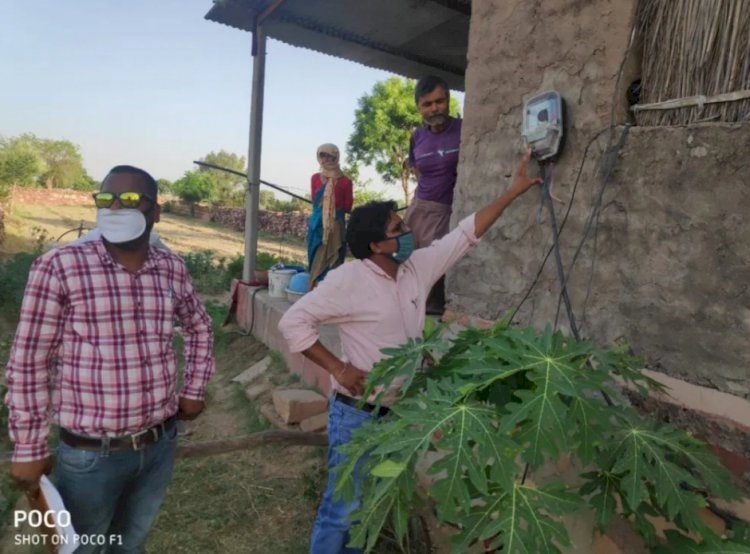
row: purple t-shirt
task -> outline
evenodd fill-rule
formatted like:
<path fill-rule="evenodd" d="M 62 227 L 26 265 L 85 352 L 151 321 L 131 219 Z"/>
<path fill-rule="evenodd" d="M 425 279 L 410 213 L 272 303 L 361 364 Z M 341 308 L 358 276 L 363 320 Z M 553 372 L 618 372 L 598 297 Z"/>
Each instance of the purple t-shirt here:
<path fill-rule="evenodd" d="M 416 192 L 416 198 L 451 205 L 453 200 L 453 191 L 456 182 L 462 120 L 453 118 L 446 129 L 440 133 L 433 133 L 426 126 L 416 129 L 411 137 L 409 155 L 409 164 L 420 172 Z"/>

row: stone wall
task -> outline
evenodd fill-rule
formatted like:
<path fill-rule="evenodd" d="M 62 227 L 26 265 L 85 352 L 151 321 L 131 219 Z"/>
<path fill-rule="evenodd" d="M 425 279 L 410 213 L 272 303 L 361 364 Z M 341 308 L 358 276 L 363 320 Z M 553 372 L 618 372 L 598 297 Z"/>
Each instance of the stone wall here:
<path fill-rule="evenodd" d="M 57 205 L 89 205 L 93 206 L 93 200 L 90 192 L 79 191 L 64 189 L 50 189 L 32 188 L 14 187 L 12 194 L 12 201 L 24 204 Z"/>
<path fill-rule="evenodd" d="M 265 211 L 261 210 L 259 214 L 259 221 L 258 226 L 260 231 L 276 235 L 285 235 L 302 239 L 306 239 L 308 214 L 304 212 L 290 212 L 286 213 Z M 244 208 L 196 206 L 193 213 L 195 217 L 204 221 L 212 221 L 226 226 L 240 232 L 244 232 L 245 222 L 245 212 Z M 190 217 L 191 210 L 188 204 L 171 200 L 166 207 L 167 211 Z"/>
<path fill-rule="evenodd" d="M 750 226 L 745 215 L 750 207 L 750 196 L 742 170 L 750 142 L 750 125 L 708 124 L 685 128 L 632 128 L 617 162 L 615 176 L 605 193 L 594 253 L 594 232 L 584 247 L 568 282 L 574 309 L 585 335 L 607 344 L 624 339 L 656 369 L 670 375 L 746 398 L 750 398 L 750 349 L 747 338 L 750 327 L 750 247 L 746 239 Z M 478 0 L 473 3 L 461 158 L 454 210 L 454 223 L 492 199 L 508 184 L 521 149 L 520 131 L 522 99 L 554 87 L 567 99 L 569 127 L 565 151 L 555 171 L 555 193 L 567 204 L 585 147 L 591 137 L 608 125 L 617 72 L 627 47 L 634 2 L 544 0 L 535 2 Z M 485 239 L 448 277 L 451 308 L 493 319 L 518 305 L 535 276 L 551 242 L 550 224 L 536 224 L 539 195 L 534 192 L 517 201 Z M 599 185 L 596 169 L 607 133 L 592 146 L 561 240 L 563 260 L 568 268 Z M 554 261 L 551 257 L 530 297 L 519 313 L 517 321 L 542 326 L 555 319 L 559 290 Z M 625 117 L 620 103 L 629 79 L 623 76 L 616 105 L 617 120 Z M 562 220 L 567 206 L 556 205 L 558 223 Z M 564 311 L 559 320 L 566 325 Z"/>
<path fill-rule="evenodd" d="M 12 192 L 12 201 L 24 204 L 53 205 L 89 205 L 93 207 L 93 201 L 90 192 L 61 189 L 44 189 L 15 187 Z M 308 214 L 303 212 L 293 212 L 287 213 L 259 211 L 259 227 L 260 231 L 276 235 L 286 235 L 302 239 L 306 239 Z M 240 232 L 244 232 L 245 216 L 245 208 L 229 208 L 197 205 L 194 210 L 194 216 L 204 221 L 212 221 L 226 226 Z M 186 216 L 190 216 L 190 207 L 185 203 L 168 198 L 162 200 L 164 212 L 172 212 Z M 0 212 L 0 231 L 2 228 L 2 216 Z"/>
<path fill-rule="evenodd" d="M 308 214 L 303 212 L 290 212 L 286 213 L 265 211 L 261 210 L 259 214 L 259 230 L 278 235 L 286 235 L 306 239 Z M 223 224 L 239 231 L 244 231 L 245 223 L 245 210 L 241 208 L 212 208 L 211 213 L 211 220 Z"/>

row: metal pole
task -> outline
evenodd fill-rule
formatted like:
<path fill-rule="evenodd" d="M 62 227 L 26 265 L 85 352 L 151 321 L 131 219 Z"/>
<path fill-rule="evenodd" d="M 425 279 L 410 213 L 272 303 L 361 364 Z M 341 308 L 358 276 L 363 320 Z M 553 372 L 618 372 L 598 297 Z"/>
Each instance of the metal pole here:
<path fill-rule="evenodd" d="M 254 279 L 255 264 L 257 252 L 259 199 L 262 134 L 266 43 L 266 36 L 262 26 L 258 26 L 252 36 L 255 43 L 255 55 L 253 59 L 253 74 L 248 157 L 248 179 L 245 203 L 245 253 L 243 271 L 243 280 L 247 282 Z"/>

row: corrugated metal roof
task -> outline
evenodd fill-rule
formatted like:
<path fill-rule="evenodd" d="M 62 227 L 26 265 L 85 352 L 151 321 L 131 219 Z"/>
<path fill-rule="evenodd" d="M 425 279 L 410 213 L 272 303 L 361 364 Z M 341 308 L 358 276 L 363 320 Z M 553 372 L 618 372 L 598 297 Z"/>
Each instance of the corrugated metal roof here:
<path fill-rule="evenodd" d="M 470 0 L 285 0 L 263 23 L 267 36 L 295 46 L 306 48 L 413 78 L 434 74 L 442 76 L 454 90 L 463 90 L 471 4 Z M 219 0 L 206 15 L 206 19 L 247 31 L 253 31 L 256 17 L 272 4 L 273 0 Z"/>

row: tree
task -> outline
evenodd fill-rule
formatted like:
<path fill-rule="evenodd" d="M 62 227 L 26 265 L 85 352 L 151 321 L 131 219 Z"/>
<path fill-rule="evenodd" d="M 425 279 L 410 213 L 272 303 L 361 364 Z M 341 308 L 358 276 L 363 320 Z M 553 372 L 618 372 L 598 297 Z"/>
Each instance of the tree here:
<path fill-rule="evenodd" d="M 99 183 L 90 176 L 84 169 L 82 174 L 80 178 L 70 186 L 73 190 L 88 191 L 96 191 L 99 187 Z"/>
<path fill-rule="evenodd" d="M 423 123 L 414 100 L 415 81 L 393 77 L 385 81 L 377 82 L 374 86 L 371 94 L 362 96 L 359 100 L 355 115 L 354 130 L 347 143 L 347 163 L 354 164 L 361 162 L 368 165 L 374 164 L 376 170 L 385 183 L 400 183 L 407 204 L 409 200 L 409 184 L 412 177 L 411 171 L 407 164 L 410 138 L 414 129 Z M 450 114 L 457 114 L 457 101 L 452 97 L 450 107 Z"/>
<path fill-rule="evenodd" d="M 277 200 L 273 191 L 267 190 L 260 190 L 259 197 L 259 209 L 267 211 L 273 211 L 273 209 Z"/>
<path fill-rule="evenodd" d="M 68 188 L 81 179 L 84 172 L 82 157 L 77 146 L 66 140 L 39 139 L 33 135 L 22 135 L 35 146 L 46 167 L 39 177 L 39 182 L 47 188 Z"/>
<path fill-rule="evenodd" d="M 174 183 L 166 179 L 162 178 L 157 180 L 158 194 L 170 194 L 174 192 Z"/>
<path fill-rule="evenodd" d="M 174 185 L 174 191 L 181 199 L 189 204 L 191 215 L 195 214 L 195 205 L 199 202 L 211 198 L 215 193 L 216 189 L 216 185 L 212 176 L 208 172 L 194 171 L 188 171 Z"/>
<path fill-rule="evenodd" d="M 360 186 L 355 189 L 354 194 L 354 208 L 374 201 L 381 201 L 385 200 L 385 196 L 383 192 L 374 190 L 367 187 Z"/>
<path fill-rule="evenodd" d="M 30 187 L 34 185 L 37 177 L 44 170 L 44 163 L 38 152 L 30 142 L 19 138 L 6 139 L 0 138 L 0 197 L 7 196 L 12 186 Z"/>
<path fill-rule="evenodd" d="M 211 175 L 216 185 L 216 190 L 212 199 L 216 204 L 230 206 L 241 206 L 244 201 L 244 189 L 246 182 L 246 178 L 238 175 L 218 170 L 200 167 L 199 171 L 204 172 Z M 219 150 L 221 151 L 208 153 L 201 161 L 243 173 L 246 173 L 246 162 L 245 158 L 236 154 L 228 152 L 224 150 Z"/>

